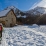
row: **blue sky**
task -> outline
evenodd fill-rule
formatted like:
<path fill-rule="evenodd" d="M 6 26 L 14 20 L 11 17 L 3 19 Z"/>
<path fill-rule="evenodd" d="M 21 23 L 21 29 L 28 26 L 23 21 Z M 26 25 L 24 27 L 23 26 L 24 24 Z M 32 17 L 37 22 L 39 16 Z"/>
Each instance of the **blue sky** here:
<path fill-rule="evenodd" d="M 35 3 L 38 3 L 42 0 L 0 0 L 0 11 L 4 9 L 9 6 L 14 6 L 23 11 L 26 11 L 30 9 Z"/>

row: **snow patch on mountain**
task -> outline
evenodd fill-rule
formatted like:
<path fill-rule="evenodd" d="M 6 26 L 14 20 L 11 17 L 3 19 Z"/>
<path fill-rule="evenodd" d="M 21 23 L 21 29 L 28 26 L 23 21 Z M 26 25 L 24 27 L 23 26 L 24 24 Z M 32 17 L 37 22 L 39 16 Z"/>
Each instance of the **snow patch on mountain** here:
<path fill-rule="evenodd" d="M 17 18 L 21 18 L 19 17 L 23 18 L 26 18 L 28 16 L 24 15 L 25 16 L 18 15 Z"/>
<path fill-rule="evenodd" d="M 17 8 L 13 6 L 9 6 L 5 9 L 15 9 Z"/>

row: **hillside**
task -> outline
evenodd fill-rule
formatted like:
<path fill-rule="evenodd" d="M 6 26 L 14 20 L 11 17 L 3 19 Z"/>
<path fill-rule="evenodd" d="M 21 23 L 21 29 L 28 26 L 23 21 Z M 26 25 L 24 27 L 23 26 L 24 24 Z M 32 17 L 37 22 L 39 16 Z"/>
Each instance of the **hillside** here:
<path fill-rule="evenodd" d="M 40 20 L 43 20 L 43 18 L 44 18 L 44 21 L 43 22 L 44 22 L 44 24 L 46 24 L 46 22 L 44 22 L 44 21 L 46 21 L 45 18 L 46 18 L 46 15 L 45 14 L 46 14 L 46 8 L 43 7 L 38 7 L 38 6 L 35 8 L 27 11 L 25 11 L 24 12 L 16 8 L 16 7 L 13 6 L 10 6 L 5 9 L 6 11 L 7 9 L 13 9 L 15 14 L 16 14 L 16 17 L 17 17 L 17 23 L 20 23 L 20 24 L 35 24 L 36 23 L 38 24 L 39 23 L 40 24 L 40 21 L 43 24 Z M 44 16 L 44 17 L 41 16 Z M 44 17 L 45 17 L 45 18 Z M 40 18 L 40 19 L 39 19 Z"/>

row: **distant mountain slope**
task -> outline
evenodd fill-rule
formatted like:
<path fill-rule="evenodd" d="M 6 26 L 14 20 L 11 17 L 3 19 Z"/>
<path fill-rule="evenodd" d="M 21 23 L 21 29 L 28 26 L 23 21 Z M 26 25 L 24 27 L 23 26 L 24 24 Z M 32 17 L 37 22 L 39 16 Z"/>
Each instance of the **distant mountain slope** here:
<path fill-rule="evenodd" d="M 17 16 L 18 15 L 22 15 L 20 16 L 29 15 L 39 15 L 46 14 L 46 8 L 42 7 L 37 7 L 33 9 L 26 11 L 24 11 L 24 12 L 13 6 L 10 6 L 5 9 L 13 9 Z"/>
<path fill-rule="evenodd" d="M 21 14 L 21 15 L 24 14 L 22 11 L 17 8 L 13 6 L 8 6 L 10 7 L 5 8 L 5 10 L 9 9 L 13 9 L 15 13 L 17 16 Z"/>
<path fill-rule="evenodd" d="M 46 25 L 46 14 L 43 15 L 37 18 L 36 23 L 42 25 Z"/>
<path fill-rule="evenodd" d="M 46 14 L 46 8 L 42 7 L 37 7 L 31 10 L 25 12 L 27 13 L 32 14 L 34 15 L 37 15 Z"/>
<path fill-rule="evenodd" d="M 33 23 L 42 24 L 46 24 L 46 8 L 42 7 L 37 7 L 31 10 L 25 11 L 24 12 L 20 10 L 13 6 L 10 6 L 5 9 L 5 10 L 9 9 L 13 9 L 17 17 L 17 20 L 19 24 L 20 22 L 24 24 L 35 24 Z M 42 22 L 42 20 L 43 20 L 43 21 Z"/>

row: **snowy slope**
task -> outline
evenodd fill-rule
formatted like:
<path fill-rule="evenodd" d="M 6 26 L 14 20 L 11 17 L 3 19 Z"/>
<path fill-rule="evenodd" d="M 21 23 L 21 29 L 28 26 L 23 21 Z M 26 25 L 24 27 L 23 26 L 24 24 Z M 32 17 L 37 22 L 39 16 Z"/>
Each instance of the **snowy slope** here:
<path fill-rule="evenodd" d="M 24 11 L 24 12 L 13 6 L 10 6 L 8 7 L 4 10 L 13 9 L 16 15 L 19 16 L 21 13 L 21 17 L 22 16 L 26 15 L 27 17 L 27 12 L 29 16 L 29 14 L 32 15 L 40 15 L 38 14 L 42 15 L 40 14 L 46 14 L 46 7 L 42 7 L 38 6 L 33 9 L 27 10 L 29 11 Z"/>
<path fill-rule="evenodd" d="M 8 7 L 4 10 L 13 9 L 15 14 L 16 14 L 17 18 L 20 14 L 22 17 L 26 15 L 26 16 L 29 15 L 27 16 L 32 15 L 37 15 L 46 14 L 46 8 L 44 7 L 40 7 L 38 6 L 33 9 L 26 11 L 24 11 L 24 12 L 20 10 L 13 6 L 10 6 Z"/>
<path fill-rule="evenodd" d="M 23 11 L 21 11 L 17 8 L 13 6 L 7 6 L 9 7 L 5 8 L 5 10 L 12 9 L 13 9 L 15 14 L 17 15 L 21 14 L 19 13 Z"/>
<path fill-rule="evenodd" d="M 46 32 L 46 26 L 37 26 L 37 25 L 29 26 L 29 25 L 23 25 L 23 26 L 21 25 L 10 28 L 4 28 L 4 31 L 3 32 L 2 44 L 0 46 L 46 46 L 46 33 L 45 32 Z M 42 29 L 43 32 L 41 32 L 41 28 L 44 28 Z M 44 29 L 44 30 L 43 30 Z M 44 31 L 45 31 L 45 32 Z"/>
<path fill-rule="evenodd" d="M 41 14 L 39 15 L 44 14 L 46 14 L 46 8 L 44 7 L 37 7 L 39 6 L 35 7 L 35 8 L 28 11 L 26 12 L 30 14 L 38 15 Z"/>
<path fill-rule="evenodd" d="M 46 8 L 42 7 L 37 7 L 33 10 L 35 10 L 42 14 L 46 14 Z"/>
<path fill-rule="evenodd" d="M 46 0 L 41 0 L 38 2 L 34 3 L 34 5 L 29 9 L 32 9 L 38 6 L 41 7 L 45 7 L 46 9 Z"/>
<path fill-rule="evenodd" d="M 34 3 L 34 5 L 31 5 L 33 6 L 29 9 L 30 10 L 26 12 L 37 15 L 38 14 L 46 14 L 46 0 L 41 0 L 38 2 Z M 33 10 L 32 11 L 32 9 L 33 9 Z M 36 9 L 36 10 L 35 11 L 35 9 Z"/>

